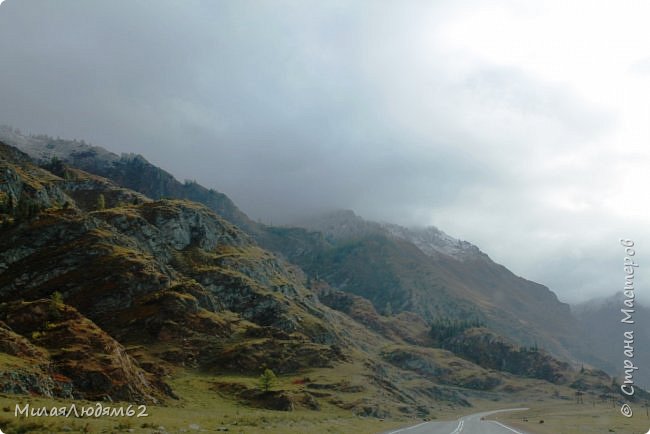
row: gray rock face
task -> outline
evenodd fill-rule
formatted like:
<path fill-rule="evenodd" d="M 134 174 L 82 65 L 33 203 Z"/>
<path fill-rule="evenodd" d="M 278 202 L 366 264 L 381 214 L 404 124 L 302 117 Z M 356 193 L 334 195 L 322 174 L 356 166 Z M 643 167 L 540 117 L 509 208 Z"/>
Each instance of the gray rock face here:
<path fill-rule="evenodd" d="M 173 256 L 172 250 L 158 228 L 150 223 L 136 211 L 132 210 L 127 210 L 126 212 L 116 213 L 109 210 L 100 212 L 94 213 L 95 217 L 104 221 L 121 233 L 128 235 L 133 241 L 138 248 L 150 254 L 164 264 L 168 264 L 171 260 Z"/>
<path fill-rule="evenodd" d="M 0 371 L 0 392 L 23 395 L 36 394 L 48 397 L 57 397 L 69 399 L 74 398 L 73 387 L 68 383 L 54 381 L 52 377 L 38 372 L 19 371 Z"/>
<path fill-rule="evenodd" d="M 424 357 L 414 352 L 402 351 L 394 350 L 396 351 L 387 352 L 383 353 L 384 359 L 392 364 L 400 367 L 406 370 L 417 372 L 429 377 L 438 377 L 447 374 L 448 371 L 436 365 L 431 358 Z"/>
<path fill-rule="evenodd" d="M 176 250 L 182 250 L 192 245 L 206 251 L 213 251 L 220 243 L 234 246 L 240 246 L 251 242 L 246 236 L 215 214 L 203 206 L 191 206 L 186 203 L 174 201 L 162 201 L 149 204 L 143 208 L 143 214 L 146 220 L 158 229 L 162 240 Z"/>
<path fill-rule="evenodd" d="M 5 145 L 0 142 L 0 155 L 14 155 L 15 159 L 10 162 L 4 157 L 0 158 L 0 213 L 15 214 L 27 206 L 31 209 L 36 210 L 60 206 L 67 202 L 73 202 L 55 183 L 57 177 L 32 165 L 29 161 L 27 156 Z"/>

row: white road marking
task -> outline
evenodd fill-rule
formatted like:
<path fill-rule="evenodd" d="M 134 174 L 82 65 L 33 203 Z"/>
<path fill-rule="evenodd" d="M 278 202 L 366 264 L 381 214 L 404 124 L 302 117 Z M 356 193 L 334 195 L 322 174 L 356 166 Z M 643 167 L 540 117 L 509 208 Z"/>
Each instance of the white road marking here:
<path fill-rule="evenodd" d="M 449 434 L 459 434 L 462 432 L 464 425 L 464 419 L 471 416 L 486 416 L 497 413 L 506 412 L 519 411 L 524 410 L 528 410 L 527 406 L 526 408 L 522 408 L 506 409 L 493 411 L 482 413 L 478 413 L 461 418 L 457 427 Z M 393 431 L 387 432 L 387 434 L 393 434 L 402 433 L 412 429 L 414 429 L 432 422 L 424 422 L 417 425 L 400 429 Z M 491 422 L 496 423 L 510 431 L 516 434 L 524 434 L 498 422 L 490 420 L 485 422 Z M 645 434 L 650 434 L 650 430 L 649 432 Z"/>
<path fill-rule="evenodd" d="M 464 420 L 462 419 L 461 419 L 458 426 L 451 434 L 457 434 L 461 432 L 464 424 Z"/>
<path fill-rule="evenodd" d="M 507 426 L 497 421 L 492 420 L 488 422 L 496 423 L 502 427 L 507 429 L 517 434 L 523 434 L 523 433 Z"/>

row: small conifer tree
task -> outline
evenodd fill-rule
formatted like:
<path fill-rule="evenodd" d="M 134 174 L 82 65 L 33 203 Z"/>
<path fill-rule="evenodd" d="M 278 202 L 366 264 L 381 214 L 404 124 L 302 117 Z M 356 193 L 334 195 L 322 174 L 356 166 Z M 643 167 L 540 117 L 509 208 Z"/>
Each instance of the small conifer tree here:
<path fill-rule="evenodd" d="M 60 319 L 61 315 L 59 310 L 64 304 L 63 295 L 58 291 L 56 291 L 51 294 L 50 299 L 49 311 L 51 316 L 56 319 Z"/>
<path fill-rule="evenodd" d="M 267 392 L 271 390 L 271 389 L 275 384 L 277 380 L 276 376 L 272 370 L 267 368 L 260 376 L 260 388 L 263 392 Z"/>
<path fill-rule="evenodd" d="M 103 194 L 101 194 L 98 196 L 97 203 L 97 210 L 104 210 L 106 206 L 105 198 Z"/>

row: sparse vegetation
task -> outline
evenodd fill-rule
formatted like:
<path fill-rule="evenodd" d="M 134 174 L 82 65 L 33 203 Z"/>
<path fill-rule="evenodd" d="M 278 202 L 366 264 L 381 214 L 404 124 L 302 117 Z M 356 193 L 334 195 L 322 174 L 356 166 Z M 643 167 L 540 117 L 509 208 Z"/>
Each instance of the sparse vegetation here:
<path fill-rule="evenodd" d="M 437 319 L 431 322 L 431 327 L 429 335 L 436 342 L 443 345 L 449 339 L 457 336 L 466 330 L 472 328 L 485 327 L 484 323 L 477 319 L 464 319 L 464 320 L 445 318 Z"/>
<path fill-rule="evenodd" d="M 269 392 L 274 386 L 277 382 L 277 378 L 274 372 L 270 369 L 266 368 L 260 376 L 259 383 L 260 389 L 264 392 Z"/>

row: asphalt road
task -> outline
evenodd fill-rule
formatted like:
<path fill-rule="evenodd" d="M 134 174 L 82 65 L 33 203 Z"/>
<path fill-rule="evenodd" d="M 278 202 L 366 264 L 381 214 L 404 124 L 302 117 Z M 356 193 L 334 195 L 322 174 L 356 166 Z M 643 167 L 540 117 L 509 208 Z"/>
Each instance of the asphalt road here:
<path fill-rule="evenodd" d="M 426 422 L 413 426 L 386 432 L 385 434 L 527 434 L 517 429 L 511 428 L 495 421 L 481 420 L 482 417 L 501 412 L 521 410 L 525 410 L 527 408 L 514 408 L 487 412 L 483 412 L 465 416 L 455 421 L 439 422 Z"/>

